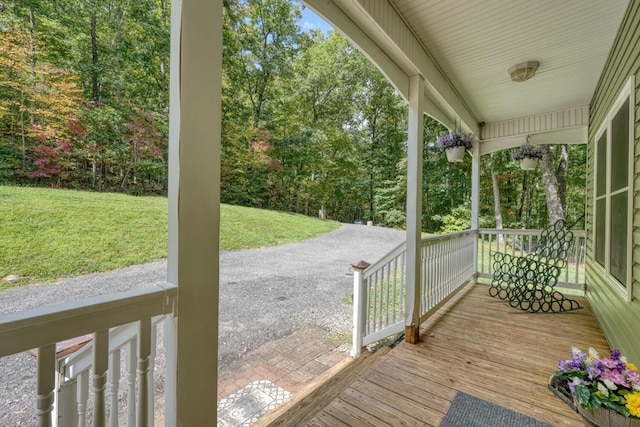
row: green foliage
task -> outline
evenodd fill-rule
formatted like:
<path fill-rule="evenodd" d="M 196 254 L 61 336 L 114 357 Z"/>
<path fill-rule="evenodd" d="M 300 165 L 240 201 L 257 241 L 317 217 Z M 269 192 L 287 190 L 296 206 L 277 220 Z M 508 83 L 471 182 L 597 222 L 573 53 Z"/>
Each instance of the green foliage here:
<path fill-rule="evenodd" d="M 17 275 L 22 279 L 17 283 L 37 282 L 114 269 L 166 257 L 167 225 L 167 199 L 162 197 L 135 197 L 123 194 L 99 193 L 52 189 L 0 186 L 0 261 L 0 279 L 9 275 Z M 294 242 L 326 233 L 338 228 L 340 223 L 310 218 L 305 216 L 226 205 L 221 206 L 220 246 L 222 250 L 262 247 Z M 3 281 L 0 286 L 8 286 Z"/>
<path fill-rule="evenodd" d="M 406 150 L 408 109 L 405 101 L 361 52 L 337 32 L 304 32 L 298 23 L 303 5 L 293 0 L 224 0 L 221 162 L 221 200 L 226 203 L 313 215 L 324 209 L 328 217 L 340 221 L 371 220 L 380 225 L 403 227 L 406 221 Z M 100 0 L 16 0 L 3 3 L 0 27 L 0 183 L 162 195 L 167 191 L 168 87 L 169 77 L 169 0 L 110 1 Z M 455 208 L 469 205 L 471 194 L 471 158 L 467 155 L 461 164 L 449 164 L 435 142 L 439 133 L 448 130 L 435 120 L 425 116 L 422 227 L 427 233 L 464 227 Z M 481 216 L 493 219 L 493 177 L 498 182 L 504 227 L 545 227 L 547 208 L 539 170 L 523 173 L 505 151 L 481 158 Z M 559 178 L 564 178 L 567 221 L 583 227 L 586 147 L 570 145 L 567 171 L 561 170 L 562 149 L 551 147 L 549 151 Z"/>

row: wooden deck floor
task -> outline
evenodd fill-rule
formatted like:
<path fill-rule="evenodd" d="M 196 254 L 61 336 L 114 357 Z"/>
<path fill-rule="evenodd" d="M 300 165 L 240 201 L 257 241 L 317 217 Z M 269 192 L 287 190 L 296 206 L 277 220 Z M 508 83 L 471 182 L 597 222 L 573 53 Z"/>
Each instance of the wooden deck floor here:
<path fill-rule="evenodd" d="M 421 327 L 421 341 L 417 346 L 404 343 L 378 358 L 363 372 L 336 398 L 327 403 L 320 394 L 314 397 L 314 404 L 319 410 L 305 424 L 309 426 L 439 426 L 458 390 L 557 426 L 583 426 L 579 416 L 548 390 L 547 384 L 560 359 L 569 358 L 572 345 L 585 350 L 591 346 L 604 353 L 608 352 L 608 345 L 585 300 L 579 299 L 585 308 L 574 312 L 559 314 L 532 314 L 515 310 L 501 301 L 488 296 L 486 285 L 469 285 Z"/>

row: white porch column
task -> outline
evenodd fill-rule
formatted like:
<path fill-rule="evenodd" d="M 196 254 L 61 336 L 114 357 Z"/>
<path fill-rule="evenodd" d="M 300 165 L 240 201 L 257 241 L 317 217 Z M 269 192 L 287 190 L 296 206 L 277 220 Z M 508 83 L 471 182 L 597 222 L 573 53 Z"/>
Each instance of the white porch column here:
<path fill-rule="evenodd" d="M 479 205 L 480 173 L 480 143 L 478 140 L 473 146 L 471 151 L 472 159 L 472 166 L 471 177 L 472 181 L 471 186 L 471 229 L 477 231 L 479 227 Z M 477 237 L 474 241 L 474 270 L 477 278 L 478 267 L 477 265 L 478 255 L 478 241 Z"/>
<path fill-rule="evenodd" d="M 215 424 L 217 391 L 218 301 L 219 279 L 219 225 L 221 108 L 222 28 L 223 0 L 173 0 L 172 4 L 171 35 L 171 51 L 169 179 L 169 226 L 168 281 L 178 286 L 176 377 L 170 380 L 176 384 L 167 383 L 167 393 L 175 392 L 175 414 L 166 413 L 166 425 L 191 426 Z"/>
<path fill-rule="evenodd" d="M 471 229 L 478 229 L 479 225 L 479 206 L 480 162 L 480 150 L 479 141 L 473 144 L 471 151 L 472 159 L 472 166 L 471 177 L 472 181 L 471 186 Z"/>
<path fill-rule="evenodd" d="M 406 210 L 407 214 L 406 227 L 406 252 L 407 260 L 406 283 L 406 298 L 405 340 L 410 343 L 417 343 L 419 339 L 420 307 L 421 295 L 421 234 L 422 198 L 423 141 L 424 113 L 425 108 L 424 87 L 424 79 L 418 75 L 410 76 L 409 97 L 408 142 L 407 193 Z"/>

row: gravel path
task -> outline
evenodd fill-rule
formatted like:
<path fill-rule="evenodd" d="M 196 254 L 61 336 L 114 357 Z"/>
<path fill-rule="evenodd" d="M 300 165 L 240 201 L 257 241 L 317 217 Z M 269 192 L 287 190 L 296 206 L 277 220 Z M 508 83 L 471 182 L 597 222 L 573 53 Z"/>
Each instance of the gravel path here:
<path fill-rule="evenodd" d="M 344 299 L 352 290 L 353 275 L 349 263 L 360 260 L 374 262 L 404 240 L 405 233 L 397 230 L 359 225 L 346 224 L 334 232 L 298 243 L 258 249 L 220 252 L 219 368 L 221 372 L 245 353 L 267 342 L 287 335 L 299 328 L 311 325 L 321 327 L 333 332 L 348 331 L 351 327 L 351 306 L 344 303 Z M 11 289 L 0 292 L 0 314 L 139 288 L 166 281 L 166 261 L 162 260 L 103 273 L 87 275 L 75 278 Z M 24 353 L 0 359 L 0 426 L 34 425 L 33 410 L 35 406 L 35 357 Z M 163 356 L 160 348 L 158 358 Z"/>

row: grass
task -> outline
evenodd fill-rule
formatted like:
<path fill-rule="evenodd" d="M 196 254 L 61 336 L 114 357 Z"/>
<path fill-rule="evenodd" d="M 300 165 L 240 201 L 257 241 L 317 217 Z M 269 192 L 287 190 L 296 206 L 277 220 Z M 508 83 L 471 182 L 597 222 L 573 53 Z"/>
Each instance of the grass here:
<path fill-rule="evenodd" d="M 137 197 L 120 194 L 83 192 L 67 190 L 0 186 L 0 279 L 10 275 L 18 276 L 19 280 L 15 282 L 0 281 L 0 288 L 21 284 L 48 281 L 89 273 L 105 271 L 164 258 L 167 253 L 167 199 L 162 197 Z M 293 242 L 320 235 L 337 229 L 341 224 L 331 221 L 324 221 L 299 215 L 233 206 L 221 205 L 220 245 L 222 250 L 261 247 Z"/>

